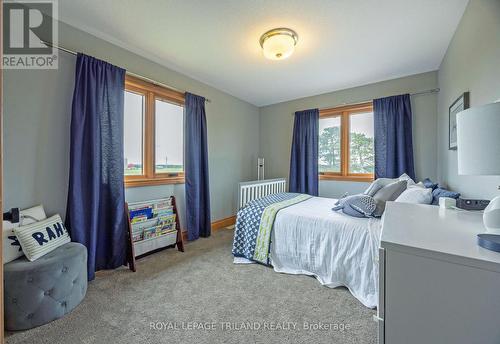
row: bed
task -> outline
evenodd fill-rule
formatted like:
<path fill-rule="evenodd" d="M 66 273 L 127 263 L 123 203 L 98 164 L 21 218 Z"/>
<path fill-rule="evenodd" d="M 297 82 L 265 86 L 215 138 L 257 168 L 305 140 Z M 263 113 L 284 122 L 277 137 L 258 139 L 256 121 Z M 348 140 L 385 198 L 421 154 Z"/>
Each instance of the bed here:
<path fill-rule="evenodd" d="M 235 249 L 237 241 L 244 242 L 243 247 L 257 235 L 257 247 L 262 226 L 257 229 L 259 236 L 251 228 L 256 227 L 255 221 L 256 211 L 248 211 L 248 206 L 239 211 L 235 231 L 235 242 L 233 246 L 234 263 L 243 263 L 258 262 L 270 265 L 278 272 L 292 274 L 302 274 L 314 276 L 321 284 L 332 288 L 344 286 L 366 307 L 376 308 L 378 300 L 378 265 L 377 260 L 382 220 L 374 218 L 356 218 L 331 210 L 337 200 L 328 198 L 305 196 L 299 197 L 295 194 L 281 193 L 286 200 L 273 198 L 261 204 L 259 209 L 268 209 L 272 205 L 280 202 L 291 203 L 275 209 L 274 220 L 268 234 L 269 247 L 263 249 L 268 251 L 267 259 L 253 259 L 254 253 L 246 247 L 248 252 Z M 292 197 L 301 198 L 296 202 L 289 201 Z M 270 199 L 268 195 L 264 200 Z"/>

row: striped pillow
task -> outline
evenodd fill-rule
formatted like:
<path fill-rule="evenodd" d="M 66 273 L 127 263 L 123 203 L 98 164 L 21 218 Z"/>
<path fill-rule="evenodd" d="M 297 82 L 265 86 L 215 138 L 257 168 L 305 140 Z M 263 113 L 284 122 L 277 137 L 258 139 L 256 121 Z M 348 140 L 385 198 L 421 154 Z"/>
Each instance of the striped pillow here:
<path fill-rule="evenodd" d="M 33 261 L 39 258 L 60 246 L 71 241 L 68 233 L 59 215 L 54 215 L 48 219 L 21 227 L 14 228 L 14 232 L 17 237 L 28 260 Z"/>

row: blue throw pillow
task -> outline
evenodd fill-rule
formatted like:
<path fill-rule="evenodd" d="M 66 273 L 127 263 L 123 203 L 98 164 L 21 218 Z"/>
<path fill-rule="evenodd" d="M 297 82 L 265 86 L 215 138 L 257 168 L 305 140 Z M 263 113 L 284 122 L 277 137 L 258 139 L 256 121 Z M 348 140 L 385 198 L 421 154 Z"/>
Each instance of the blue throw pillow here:
<path fill-rule="evenodd" d="M 427 178 L 425 179 L 424 179 L 422 183 L 427 188 L 432 188 L 430 189 L 434 190 L 438 187 L 438 183 L 434 183 L 431 179 Z"/>
<path fill-rule="evenodd" d="M 439 187 L 437 187 L 437 188 L 433 190 L 432 195 L 433 195 L 433 199 L 432 204 L 434 205 L 438 205 L 439 203 L 439 198 L 442 197 L 447 197 L 457 199 L 460 197 L 460 193 L 459 193 L 452 191 Z"/>

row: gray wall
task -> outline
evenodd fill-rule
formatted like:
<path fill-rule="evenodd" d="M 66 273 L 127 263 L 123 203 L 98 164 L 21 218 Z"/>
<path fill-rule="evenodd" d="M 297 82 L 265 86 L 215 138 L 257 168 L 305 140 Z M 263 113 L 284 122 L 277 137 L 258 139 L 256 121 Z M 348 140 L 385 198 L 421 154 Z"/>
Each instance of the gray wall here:
<path fill-rule="evenodd" d="M 261 154 L 266 160 L 266 178 L 288 177 L 293 124 L 293 118 L 292 114 L 296 111 L 312 108 L 325 108 L 337 106 L 346 103 L 353 103 L 370 99 L 405 93 L 412 93 L 437 87 L 437 72 L 430 72 L 411 76 L 329 93 L 276 104 L 261 108 L 260 113 L 260 124 Z M 437 98 L 436 94 L 427 94 L 412 96 L 414 143 L 415 162 L 417 179 L 428 177 L 434 178 L 437 176 L 436 163 L 437 156 L 436 151 L 437 142 L 436 138 Z M 337 197 L 346 192 L 357 193 L 366 189 L 368 183 L 336 181 L 320 181 L 320 195 L 327 197 Z"/>
<path fill-rule="evenodd" d="M 69 149 L 69 131 L 74 74 L 75 57 L 60 51 L 59 69 L 52 71 L 21 71 L 5 70 L 4 78 L 4 210 L 17 206 L 24 208 L 35 204 L 43 203 L 48 214 L 59 213 L 64 217 L 67 193 Z M 236 208 L 235 190 L 238 182 L 256 179 L 256 160 L 259 150 L 259 109 L 252 105 L 111 44 L 60 22 L 59 31 L 59 41 L 62 46 L 100 58 L 129 70 L 172 86 L 209 98 L 212 102 L 206 105 L 208 134 L 211 202 L 212 221 L 234 215 Z M 184 204 L 184 184 L 166 186 L 133 188 L 126 189 L 127 201 L 141 200 L 173 195 L 179 198 L 181 209 Z"/>
<path fill-rule="evenodd" d="M 457 171 L 457 151 L 448 151 L 448 108 L 459 95 L 466 91 L 470 91 L 471 107 L 493 102 L 500 99 L 500 0 L 471 0 L 448 48 L 439 70 L 439 83 L 441 90 L 438 101 L 438 173 L 440 181 L 446 184 L 452 189 L 459 191 L 466 197 L 487 198 L 492 198 L 498 195 L 497 187 L 500 183 L 500 177 L 486 176 L 458 176 Z"/>
<path fill-rule="evenodd" d="M 258 108 L 254 106 L 65 24 L 60 24 L 60 44 L 70 49 L 84 52 L 180 89 L 184 89 L 211 99 L 212 103 L 207 104 L 212 215 L 214 221 L 234 214 L 237 182 L 255 179 L 255 161 L 258 155 L 266 158 L 266 178 L 288 177 L 293 118 L 294 111 L 315 107 L 324 108 L 402 93 L 410 93 L 437 87 L 441 88 L 439 95 L 432 94 L 411 97 L 414 119 L 414 145 L 417 179 L 434 178 L 469 197 L 491 198 L 497 194 L 496 186 L 500 184 L 500 177 L 457 176 L 456 151 L 448 151 L 448 106 L 463 91 L 471 91 L 471 105 L 476 106 L 500 99 L 500 0 L 471 0 L 444 58 L 439 71 L 425 73 Z M 65 212 L 68 175 L 70 107 L 74 80 L 74 56 L 61 52 L 58 71 L 4 71 L 4 210 L 14 206 L 26 207 L 40 203 L 45 204 L 48 214 Z M 175 185 L 126 189 L 127 200 L 132 201 L 159 197 L 175 194 L 182 208 L 184 203 L 184 185 Z M 336 198 L 345 192 L 356 193 L 366 188 L 367 183 L 328 181 L 321 181 L 320 195 Z"/>

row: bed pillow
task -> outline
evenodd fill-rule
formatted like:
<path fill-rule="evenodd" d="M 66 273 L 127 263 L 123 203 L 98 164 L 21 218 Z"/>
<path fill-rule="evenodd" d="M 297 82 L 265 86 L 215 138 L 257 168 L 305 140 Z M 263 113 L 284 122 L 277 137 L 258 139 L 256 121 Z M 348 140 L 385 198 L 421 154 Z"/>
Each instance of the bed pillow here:
<path fill-rule="evenodd" d="M 338 205 L 331 209 L 335 211 L 342 210 L 346 214 L 355 217 L 371 217 L 376 208 L 376 204 L 374 200 L 371 196 L 362 194 L 358 195 L 354 195 L 342 198 L 336 204 Z"/>
<path fill-rule="evenodd" d="M 404 173 L 398 178 L 379 178 L 373 181 L 364 193 L 366 195 L 372 196 L 372 197 L 382 188 L 388 185 L 397 181 L 405 181 L 407 182 L 407 186 L 415 185 L 416 184 L 414 180 L 409 176 L 405 173 Z"/>
<path fill-rule="evenodd" d="M 14 232 L 14 228 L 18 227 L 21 225 L 26 225 L 31 224 L 38 221 L 45 220 L 46 216 L 44 209 L 42 205 L 39 205 L 34 207 L 26 209 L 20 211 L 20 222 L 16 223 L 13 223 L 9 221 L 3 221 L 2 234 L 3 263 L 5 264 L 14 260 L 24 255 L 20 244 Z"/>
<path fill-rule="evenodd" d="M 373 197 L 379 190 L 388 185 L 396 181 L 398 179 L 386 178 L 378 178 L 371 183 L 369 187 L 365 190 L 364 194 Z"/>
<path fill-rule="evenodd" d="M 56 248 L 66 243 L 70 242 L 70 237 L 59 215 L 55 215 L 47 219 L 20 227 L 14 228 L 14 232 L 17 237 L 28 260 L 33 261 L 52 251 Z"/>
<path fill-rule="evenodd" d="M 399 180 L 385 186 L 378 191 L 373 197 L 373 198 L 376 203 L 376 208 L 372 216 L 378 217 L 382 216 L 382 215 L 385 210 L 385 205 L 387 201 L 394 201 L 406 190 L 407 186 L 407 180 Z"/>
<path fill-rule="evenodd" d="M 407 186 L 415 185 L 416 184 L 414 180 L 408 175 L 405 173 L 404 173 L 396 180 L 402 181 L 404 181 L 403 180 L 407 182 Z"/>
<path fill-rule="evenodd" d="M 432 204 L 434 205 L 438 205 L 439 203 L 439 198 L 443 197 L 447 197 L 457 199 L 460 197 L 460 193 L 459 193 L 452 191 L 439 187 L 438 187 L 432 191 L 433 201 L 432 199 Z"/>
<path fill-rule="evenodd" d="M 429 188 L 433 190 L 437 188 L 438 187 L 438 183 L 433 182 L 431 179 L 427 178 L 425 179 L 424 179 L 422 183 L 423 183 L 426 188 Z"/>
<path fill-rule="evenodd" d="M 408 203 L 419 204 L 431 204 L 432 200 L 433 200 L 432 191 L 430 188 L 421 187 L 416 185 L 408 187 L 395 201 L 396 202 Z"/>

